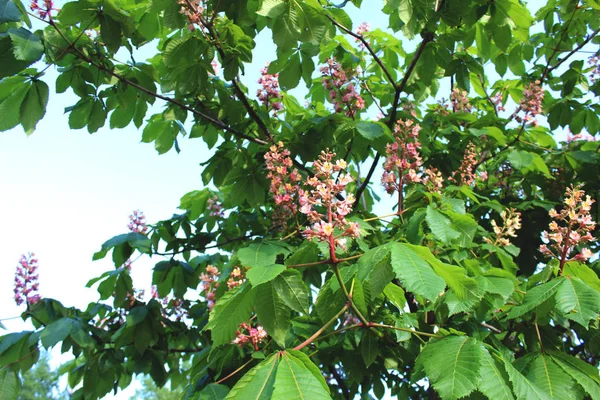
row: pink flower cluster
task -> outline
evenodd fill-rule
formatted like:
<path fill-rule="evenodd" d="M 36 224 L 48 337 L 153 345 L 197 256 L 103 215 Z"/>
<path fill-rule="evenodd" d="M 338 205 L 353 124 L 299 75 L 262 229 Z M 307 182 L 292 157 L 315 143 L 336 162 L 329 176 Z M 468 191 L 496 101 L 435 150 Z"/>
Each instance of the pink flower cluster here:
<path fill-rule="evenodd" d="M 346 109 L 345 115 L 353 118 L 358 111 L 365 108 L 365 102 L 361 95 L 357 92 L 354 84 L 352 81 L 354 73 L 349 75 L 334 58 L 326 59 L 326 65 L 320 68 L 324 88 L 329 91 L 329 98 L 334 105 L 335 112 L 339 113 Z"/>
<path fill-rule="evenodd" d="M 258 344 L 262 343 L 268 335 L 262 326 L 258 326 L 254 329 L 249 323 L 242 323 L 236 333 L 236 338 L 231 342 L 243 348 L 247 343 L 251 343 L 255 351 L 259 350 Z"/>
<path fill-rule="evenodd" d="M 222 204 L 218 203 L 218 198 L 219 197 L 215 196 L 210 198 L 207 201 L 207 207 L 210 212 L 210 216 L 221 217 L 225 216 L 224 215 L 222 208 Z"/>
<path fill-rule="evenodd" d="M 426 168 L 423 172 L 423 178 L 422 180 L 424 185 L 425 185 L 429 192 L 436 193 L 441 193 L 441 189 L 443 188 L 444 183 L 444 179 L 440 171 L 434 167 Z"/>
<path fill-rule="evenodd" d="M 503 105 L 503 97 L 501 92 L 497 92 L 496 94 L 491 97 L 491 101 L 495 107 L 497 111 L 505 111 L 505 107 Z"/>
<path fill-rule="evenodd" d="M 201 294 L 206 298 L 207 302 L 207 306 L 210 311 L 213 308 L 215 303 L 215 292 L 219 285 L 218 281 L 220 274 L 219 270 L 213 265 L 208 265 L 206 268 L 206 272 L 200 275 L 201 285 Z"/>
<path fill-rule="evenodd" d="M 498 226 L 495 220 L 491 220 L 492 227 L 496 236 L 493 240 L 487 237 L 482 238 L 487 243 L 499 246 L 506 246 L 510 245 L 510 237 L 517 237 L 516 231 L 521 229 L 521 214 L 511 207 L 510 209 L 501 211 L 501 217 L 503 221 L 502 226 Z"/>
<path fill-rule="evenodd" d="M 542 113 L 542 103 L 544 96 L 544 92 L 538 79 L 534 82 L 530 82 L 524 89 L 522 98 L 520 101 L 520 105 L 513 115 L 518 122 L 531 122 L 535 127 L 537 124 L 536 116 Z M 521 111 L 525 112 L 523 117 L 517 115 Z"/>
<path fill-rule="evenodd" d="M 421 182 L 421 177 L 418 171 L 423 163 L 419 151 L 420 144 L 418 137 L 421 128 L 419 124 L 410 119 L 408 120 L 398 120 L 394 132 L 395 141 L 386 147 L 386 159 L 384 165 L 384 172 L 382 176 L 382 183 L 387 193 L 392 194 L 395 192 L 401 193 L 404 185 L 408 183 Z"/>
<path fill-rule="evenodd" d="M 592 84 L 599 80 L 600 78 L 600 53 L 596 53 L 596 54 L 590 57 L 589 56 L 588 62 L 592 68 L 592 70 L 590 74 L 590 80 Z"/>
<path fill-rule="evenodd" d="M 590 214 L 591 206 L 594 201 L 590 197 L 585 195 L 585 192 L 577 187 L 571 187 L 566 190 L 563 210 L 558 212 L 554 209 L 549 210 L 549 216 L 554 220 L 549 225 L 550 232 L 544 231 L 543 237 L 550 245 L 544 244 L 540 246 L 540 251 L 547 256 L 556 258 L 560 260 L 561 271 L 565 262 L 572 261 L 586 261 L 592 256 L 592 252 L 587 248 L 582 248 L 580 253 L 573 256 L 571 256 L 577 246 L 592 241 L 594 238 L 591 233 L 595 228 L 596 224 L 592 219 Z"/>
<path fill-rule="evenodd" d="M 179 299 L 175 298 L 170 300 L 168 296 L 164 298 L 160 297 L 156 286 L 152 284 L 151 291 L 151 298 L 155 299 L 161 303 L 163 307 L 163 317 L 174 317 L 176 321 L 180 321 L 189 315 L 187 310 L 183 306 L 183 299 Z M 142 295 L 143 297 L 143 290 Z"/>
<path fill-rule="evenodd" d="M 218 75 L 220 71 L 221 67 L 217 59 L 215 58 L 211 61 L 211 65 L 213 69 L 214 75 Z"/>
<path fill-rule="evenodd" d="M 146 219 L 144 213 L 136 209 L 129 217 L 130 221 L 128 225 L 128 229 L 132 232 L 137 233 L 146 234 L 148 230 L 148 227 L 146 223 Z"/>
<path fill-rule="evenodd" d="M 597 139 L 593 136 L 586 132 L 578 133 L 580 134 L 573 135 L 569 129 L 569 131 L 567 135 L 567 142 L 569 143 L 575 141 L 597 141 Z"/>
<path fill-rule="evenodd" d="M 471 185 L 474 183 L 476 176 L 474 171 L 477 165 L 477 158 L 476 147 L 471 141 L 467 146 L 463 158 L 462 162 L 458 170 L 453 173 L 453 175 L 460 175 L 460 180 L 452 177 L 448 178 L 452 181 L 463 184 L 467 185 Z"/>
<path fill-rule="evenodd" d="M 28 305 L 32 305 L 38 302 L 41 298 L 38 292 L 39 285 L 37 272 L 38 266 L 38 261 L 34 253 L 29 253 L 26 255 L 22 255 L 17 266 L 14 281 L 14 298 L 17 305 L 25 303 Z"/>
<path fill-rule="evenodd" d="M 370 24 L 366 22 L 362 22 L 358 27 L 356 30 L 356 34 L 362 36 L 370 31 Z M 360 48 L 363 49 L 365 48 L 364 44 L 361 42 L 359 45 Z M 360 39 L 356 38 L 355 37 L 355 42 L 360 42 Z"/>
<path fill-rule="evenodd" d="M 199 25 L 202 21 L 202 15 L 205 10 L 204 0 L 178 0 L 178 4 L 181 5 L 180 13 L 186 16 L 188 20 L 188 28 L 191 32 L 195 30 L 195 25 Z"/>
<path fill-rule="evenodd" d="M 261 76 L 258 80 L 258 83 L 262 86 L 257 91 L 258 98 L 266 108 L 268 111 L 273 110 L 275 116 L 278 112 L 284 109 L 281 101 L 282 95 L 279 89 L 278 74 L 267 74 L 269 62 L 265 67 L 261 69 Z"/>
<path fill-rule="evenodd" d="M 285 227 L 289 218 L 297 213 L 297 208 L 296 199 L 300 188 L 298 183 L 302 178 L 296 169 L 290 170 L 293 164 L 289 150 L 285 149 L 283 143 L 280 142 L 276 145 L 272 145 L 269 152 L 265 154 L 266 167 L 269 172 L 267 176 L 270 180 L 270 192 L 273 196 L 275 202 L 278 207 L 273 215 L 274 223 Z"/>
<path fill-rule="evenodd" d="M 40 18 L 43 19 L 50 16 L 52 10 L 55 10 L 54 5 L 52 0 L 42 0 L 43 4 L 44 5 L 39 5 L 39 0 L 31 0 L 30 5 L 30 10 L 34 12 L 37 12 Z"/>
<path fill-rule="evenodd" d="M 238 266 L 236 266 L 232 271 L 228 280 L 227 281 L 227 285 L 230 290 L 241 285 L 246 281 L 245 276 L 245 272 Z"/>
<path fill-rule="evenodd" d="M 459 88 L 453 88 L 451 94 L 451 100 L 453 112 L 458 112 L 469 113 L 473 110 L 473 106 L 469 103 L 468 94 L 466 91 Z"/>
<path fill-rule="evenodd" d="M 358 238 L 360 234 L 358 223 L 349 223 L 345 217 L 351 213 L 355 197 L 350 193 L 342 202 L 335 197 L 342 193 L 348 184 L 353 180 L 350 175 L 341 173 L 347 166 L 346 161 L 342 159 L 332 162 L 336 154 L 327 150 L 322 152 L 318 159 L 313 163 L 314 176 L 308 179 L 306 183 L 310 188 L 306 191 L 302 190 L 299 194 L 300 212 L 307 215 L 308 219 L 313 225 L 302 232 L 305 238 L 310 239 L 315 238 L 320 241 L 328 242 L 330 247 L 330 257 L 335 260 L 335 248 L 339 247 L 343 250 L 347 249 L 346 238 Z M 339 172 L 337 180 L 332 175 Z M 340 230 L 339 234 L 335 235 L 335 229 Z"/>

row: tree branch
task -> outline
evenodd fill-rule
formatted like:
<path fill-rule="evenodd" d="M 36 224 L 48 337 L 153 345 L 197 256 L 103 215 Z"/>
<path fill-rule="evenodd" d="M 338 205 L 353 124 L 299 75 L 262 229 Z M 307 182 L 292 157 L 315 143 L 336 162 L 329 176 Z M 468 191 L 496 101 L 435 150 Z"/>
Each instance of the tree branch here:
<path fill-rule="evenodd" d="M 252 137 L 231 127 L 222 121 L 186 105 L 177 100 L 154 92 L 118 74 L 112 70 L 96 62 L 92 59 L 73 46 L 52 20 L 45 22 L 52 26 L 56 31 L 66 42 L 68 46 L 72 47 L 78 57 L 82 60 L 118 79 L 118 80 L 131 86 L 150 96 L 154 97 L 175 105 L 196 115 L 208 121 L 217 127 L 222 129 L 240 138 L 262 145 L 266 145 L 268 143 L 258 138 Z"/>
<path fill-rule="evenodd" d="M 599 28 L 589 35 L 586 38 L 583 42 L 568 53 L 565 57 L 561 59 L 553 66 L 548 69 L 548 74 L 547 72 L 546 76 L 557 68 L 574 54 L 577 52 L 587 44 L 597 35 L 600 33 L 600 28 Z"/>

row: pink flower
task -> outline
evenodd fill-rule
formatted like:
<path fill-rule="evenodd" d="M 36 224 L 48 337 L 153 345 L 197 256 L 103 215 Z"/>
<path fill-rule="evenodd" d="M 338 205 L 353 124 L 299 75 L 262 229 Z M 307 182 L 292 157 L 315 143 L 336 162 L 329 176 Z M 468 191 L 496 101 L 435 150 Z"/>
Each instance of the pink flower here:
<path fill-rule="evenodd" d="M 221 218 L 225 215 L 222 209 L 222 205 L 218 203 L 218 198 L 217 196 L 213 196 L 207 200 L 207 207 L 210 212 L 210 216 L 213 216 Z"/>
<path fill-rule="evenodd" d="M 51 11 L 55 10 L 54 5 L 52 0 L 43 0 L 43 4 L 41 7 L 39 4 L 39 0 L 31 0 L 30 5 L 30 10 L 33 11 L 37 11 L 40 18 L 43 19 L 50 16 L 51 15 Z"/>
<path fill-rule="evenodd" d="M 420 182 L 421 178 L 420 170 L 422 165 L 422 160 L 419 151 L 420 143 L 418 140 L 418 136 L 421 129 L 420 125 L 411 120 L 398 120 L 394 132 L 395 142 L 391 143 L 386 146 L 386 160 L 383 167 L 382 183 L 386 191 L 390 194 L 402 191 L 405 184 L 409 183 Z"/>
<path fill-rule="evenodd" d="M 466 91 L 459 88 L 454 88 L 451 93 L 451 98 L 452 108 L 454 112 L 458 112 L 469 113 L 473 110 L 473 106 L 469 103 L 468 94 Z"/>
<path fill-rule="evenodd" d="M 477 157 L 476 148 L 474 144 L 470 142 L 467 146 L 464 155 L 463 160 L 458 170 L 453 173 L 453 175 L 460 174 L 460 180 L 453 177 L 449 178 L 451 180 L 455 182 L 468 185 L 472 185 L 474 183 L 476 176 L 474 170 L 477 165 Z"/>
<path fill-rule="evenodd" d="M 544 93 L 539 80 L 528 84 L 523 91 L 523 96 L 520 101 L 520 105 L 513 115 L 518 122 L 530 122 L 535 126 L 537 123 L 535 117 L 542 113 L 542 102 L 544 97 Z M 522 116 L 518 115 L 521 110 L 525 114 Z"/>
<path fill-rule="evenodd" d="M 276 210 L 273 214 L 273 220 L 276 225 L 280 225 L 286 228 L 288 220 L 298 213 L 298 208 L 296 203 L 300 190 L 298 183 L 302 178 L 296 169 L 290 170 L 293 165 L 289 150 L 285 149 L 283 143 L 280 142 L 276 145 L 272 145 L 269 152 L 265 154 L 266 169 L 269 171 L 267 175 L 271 182 L 270 191 L 277 206 Z M 300 204 L 305 210 L 310 211 L 310 206 L 300 200 Z"/>
<path fill-rule="evenodd" d="M 579 245 L 592 241 L 594 238 L 591 233 L 595 228 L 595 224 L 591 219 L 590 212 L 591 206 L 594 201 L 590 197 L 585 195 L 585 192 L 577 187 L 571 187 L 566 190 L 564 202 L 564 208 L 559 212 L 552 208 L 549 213 L 550 217 L 554 219 L 549 225 L 550 232 L 543 232 L 542 236 L 544 240 L 550 242 L 540 246 L 540 251 L 546 256 L 559 259 L 561 272 L 565 263 L 572 260 L 581 261 L 586 262 L 592 255 L 591 251 L 587 248 L 582 248 L 579 254 L 571 255 Z"/>
<path fill-rule="evenodd" d="M 146 234 L 148 230 L 148 227 L 146 223 L 146 219 L 144 213 L 136 209 L 129 217 L 130 221 L 128 227 L 131 232 Z"/>
<path fill-rule="evenodd" d="M 273 74 L 275 75 L 268 74 L 268 62 L 265 67 L 261 69 L 261 76 L 257 82 L 262 86 L 257 91 L 258 100 L 267 108 L 267 111 L 273 110 L 275 115 L 283 108 L 282 103 L 278 100 L 283 97 L 279 90 L 278 74 Z"/>
<path fill-rule="evenodd" d="M 321 67 L 322 79 L 323 85 L 329 92 L 329 100 L 333 102 L 335 111 L 339 113 L 346 109 L 345 114 L 350 117 L 354 118 L 358 110 L 364 109 L 365 105 L 364 100 L 360 94 L 356 91 L 354 83 L 351 82 L 356 71 L 353 71 L 349 74 L 343 70 L 340 64 L 334 58 L 326 60 L 326 65 Z"/>
<path fill-rule="evenodd" d="M 37 273 L 38 265 L 38 261 L 35 257 L 35 253 L 28 253 L 27 255 L 23 254 L 20 259 L 16 271 L 14 281 L 14 298 L 17 305 L 25 303 L 29 306 L 37 303 L 41 298 L 38 292 L 39 285 L 38 281 L 39 277 Z"/>
<path fill-rule="evenodd" d="M 255 351 L 259 350 L 258 344 L 262 343 L 268 335 L 262 326 L 258 325 L 255 327 L 251 327 L 251 325 L 247 323 L 242 323 L 236 333 L 236 338 L 231 342 L 243 348 L 246 344 L 251 343 Z M 245 330 L 248 333 L 244 333 Z"/>

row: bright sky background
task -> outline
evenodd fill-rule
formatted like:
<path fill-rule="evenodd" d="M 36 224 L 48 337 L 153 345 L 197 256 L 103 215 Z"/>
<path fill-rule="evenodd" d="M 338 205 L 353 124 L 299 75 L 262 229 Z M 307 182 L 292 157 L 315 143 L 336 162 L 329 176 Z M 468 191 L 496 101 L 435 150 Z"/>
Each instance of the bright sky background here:
<path fill-rule="evenodd" d="M 54 94 L 54 84 L 57 74 L 51 67 L 44 78 L 50 87 L 50 99 L 46 115 L 32 135 L 26 136 L 20 127 L 0 134 L 0 279 L 0 319 L 10 332 L 30 328 L 18 319 L 2 320 L 20 315 L 24 308 L 15 306 L 12 293 L 15 268 L 22 253 L 35 252 L 39 260 L 40 292 L 43 297 L 55 298 L 67 306 L 85 308 L 88 303 L 98 299 L 96 288 L 84 289 L 86 281 L 114 267 L 110 258 L 92 263 L 92 256 L 106 239 L 127 231 L 128 216 L 135 209 L 141 209 L 151 223 L 176 213 L 180 197 L 189 191 L 202 188 L 200 163 L 211 157 L 201 139 L 180 139 L 181 154 L 173 151 L 159 157 L 152 144 L 140 144 L 141 132 L 133 126 L 120 130 L 110 130 L 107 125 L 91 136 L 84 130 L 70 130 L 64 108 L 75 104 L 77 98 L 69 91 L 65 94 Z M 260 68 L 276 58 L 270 30 L 259 35 L 252 65 L 247 68 L 243 80 L 254 96 Z M 372 28 L 387 28 L 387 17 L 380 12 L 382 0 L 363 0 L 363 10 L 357 11 L 350 3 L 346 8 L 357 26 L 362 21 L 368 21 Z M 132 271 L 135 287 L 149 290 L 152 265 L 159 260 L 145 257 L 135 262 Z M 131 394 L 130 390 L 115 397 L 125 399 Z M 148 45 L 147 54 L 151 54 L 153 47 Z"/>

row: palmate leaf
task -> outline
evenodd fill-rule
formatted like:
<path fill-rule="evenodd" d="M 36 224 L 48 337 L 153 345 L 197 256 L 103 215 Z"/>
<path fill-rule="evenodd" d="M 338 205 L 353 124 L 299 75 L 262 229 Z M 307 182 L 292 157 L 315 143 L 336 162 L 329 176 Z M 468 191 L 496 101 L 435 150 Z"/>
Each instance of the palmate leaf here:
<path fill-rule="evenodd" d="M 279 295 L 273 282 L 267 282 L 256 287 L 256 312 L 260 323 L 273 338 L 281 347 L 285 347 L 285 341 L 286 335 L 291 325 L 290 315 L 291 311 Z"/>
<path fill-rule="evenodd" d="M 226 399 L 234 400 L 302 399 L 309 400 L 330 399 L 329 389 L 317 366 L 303 353 L 293 350 L 287 350 L 272 355 L 251 370 L 239 380 L 229 393 Z"/>
<path fill-rule="evenodd" d="M 441 241 L 446 244 L 450 243 L 452 240 L 456 239 L 460 236 L 460 232 L 457 231 L 452 228 L 452 224 L 450 219 L 440 212 L 434 208 L 428 205 L 426 212 L 426 216 L 425 218 L 434 236 Z"/>
<path fill-rule="evenodd" d="M 241 323 L 247 321 L 252 312 L 256 291 L 251 289 L 247 283 L 226 292 L 216 303 L 210 314 L 209 321 L 204 330 L 211 330 L 211 335 L 214 346 L 217 346 L 231 342 L 235 336 L 235 333 Z"/>
<path fill-rule="evenodd" d="M 250 282 L 255 287 L 262 284 L 273 280 L 284 271 L 287 270 L 285 266 L 278 264 L 274 264 L 266 267 L 255 267 L 251 268 L 247 271 L 246 276 Z"/>
<path fill-rule="evenodd" d="M 268 400 L 272 398 L 279 357 L 277 352 L 253 368 L 241 378 L 229 392 L 225 399 L 264 400 Z"/>
<path fill-rule="evenodd" d="M 4 366 L 0 371 L 0 399 L 5 400 L 17 400 L 18 397 L 21 390 L 21 385 L 20 381 L 16 372 L 6 366 Z"/>
<path fill-rule="evenodd" d="M 513 307 L 508 314 L 508 318 L 516 318 L 532 310 L 554 295 L 565 279 L 561 277 L 530 289 L 525 296 L 522 304 L 518 306 Z"/>
<path fill-rule="evenodd" d="M 277 370 L 274 387 L 273 395 L 273 399 L 297 399 L 310 400 L 331 399 L 329 391 L 323 385 L 321 376 L 317 377 L 310 369 L 306 367 L 305 363 L 288 352 L 284 352 L 281 356 Z"/>
<path fill-rule="evenodd" d="M 557 290 L 556 295 L 556 307 L 570 319 L 583 325 L 587 330 L 590 320 L 596 320 L 600 312 L 600 293 L 586 285 L 581 279 L 573 277 L 567 277 Z"/>
<path fill-rule="evenodd" d="M 575 357 L 556 351 L 549 351 L 548 353 L 554 362 L 566 373 L 576 380 L 577 383 L 590 395 L 593 400 L 600 400 L 600 379 L 598 369 L 591 365 Z"/>
<path fill-rule="evenodd" d="M 428 343 L 418 357 L 416 362 L 422 365 L 435 390 L 439 393 L 442 399 L 457 399 L 466 396 L 476 389 L 480 376 L 480 372 L 482 352 L 482 346 L 477 340 L 467 336 L 450 336 L 433 343 Z"/>
<path fill-rule="evenodd" d="M 289 251 L 284 247 L 266 242 L 259 243 L 251 243 L 249 246 L 238 251 L 238 257 L 242 265 L 249 267 L 267 267 L 275 264 L 278 254 L 289 254 Z"/>
<path fill-rule="evenodd" d="M 573 389 L 574 381 L 559 368 L 547 354 L 538 352 L 529 354 L 524 357 L 520 358 L 514 363 L 514 367 L 519 371 L 520 375 L 537 388 L 539 388 L 547 398 L 564 400 L 577 398 Z M 515 389 L 518 397 L 522 397 L 522 393 L 520 393 Z"/>
<path fill-rule="evenodd" d="M 300 313 L 309 314 L 309 290 L 302 279 L 302 275 L 297 270 L 286 270 L 274 279 L 273 284 L 284 303 L 293 310 Z"/>
<path fill-rule="evenodd" d="M 372 301 L 378 296 L 391 281 L 394 277 L 394 273 L 392 268 L 389 254 L 390 252 L 390 247 L 386 245 L 382 245 L 368 251 L 358 260 L 358 280 L 362 282 L 365 289 L 369 294 Z"/>
<path fill-rule="evenodd" d="M 480 357 L 481 368 L 480 372 L 481 378 L 477 389 L 490 399 L 499 400 L 513 400 L 514 398 L 509 383 L 508 376 L 501 363 L 493 358 L 493 356 L 484 348 Z"/>
<path fill-rule="evenodd" d="M 404 288 L 433 301 L 441 294 L 446 285 L 443 279 L 436 274 L 426 260 L 420 255 L 404 244 L 396 243 L 391 247 L 391 257 L 392 267 L 397 277 L 403 281 Z"/>

